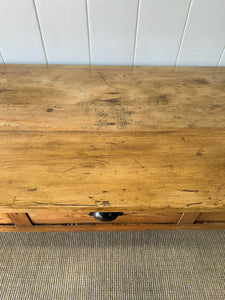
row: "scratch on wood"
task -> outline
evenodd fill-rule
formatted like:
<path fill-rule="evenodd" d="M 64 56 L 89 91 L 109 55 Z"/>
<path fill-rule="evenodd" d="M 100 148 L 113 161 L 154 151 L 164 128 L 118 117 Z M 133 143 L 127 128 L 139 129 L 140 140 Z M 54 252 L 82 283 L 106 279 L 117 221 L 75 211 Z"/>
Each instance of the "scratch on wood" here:
<path fill-rule="evenodd" d="M 145 168 L 141 163 L 136 160 L 135 161 L 141 168 Z"/>
<path fill-rule="evenodd" d="M 32 189 L 27 189 L 27 191 L 34 192 L 32 191 L 37 191 L 37 188 L 30 188 Z"/>
<path fill-rule="evenodd" d="M 185 205 L 188 207 L 194 205 L 199 205 L 204 203 L 201 202 L 197 202 L 199 203 L 192 203 Z"/>
<path fill-rule="evenodd" d="M 185 192 L 195 192 L 196 193 L 200 191 L 196 190 L 193 190 L 183 189 L 185 190 L 180 190 L 178 191 Z"/>
<path fill-rule="evenodd" d="M 223 184 L 219 186 L 217 190 L 219 192 L 225 185 L 225 184 Z"/>
<path fill-rule="evenodd" d="M 98 72 L 98 73 L 106 85 L 108 85 L 108 84 L 105 79 L 103 75 L 102 76 L 101 72 Z"/>
<path fill-rule="evenodd" d="M 76 168 L 74 167 L 71 168 L 66 170 L 63 172 L 67 172 L 72 170 Z"/>

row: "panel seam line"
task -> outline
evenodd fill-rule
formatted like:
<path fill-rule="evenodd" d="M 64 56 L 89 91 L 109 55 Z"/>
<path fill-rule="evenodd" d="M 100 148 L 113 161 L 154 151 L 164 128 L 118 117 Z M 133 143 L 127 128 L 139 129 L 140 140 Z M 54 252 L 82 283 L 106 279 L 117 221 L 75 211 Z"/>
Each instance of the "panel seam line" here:
<path fill-rule="evenodd" d="M 178 61 L 180 57 L 181 50 L 183 45 L 184 38 L 186 31 L 189 19 L 192 6 L 194 0 L 190 0 L 189 6 L 185 22 L 182 34 L 181 40 L 179 46 L 177 55 L 175 63 L 175 66 L 177 66 Z"/>
<path fill-rule="evenodd" d="M 46 51 L 44 41 L 42 32 L 39 18 L 36 5 L 35 0 L 33 0 L 33 4 L 35 12 L 37 22 L 39 30 L 39 32 L 41 40 L 42 45 L 45 58 L 47 66 L 48 64 L 47 54 Z"/>
<path fill-rule="evenodd" d="M 90 29 L 89 20 L 88 5 L 88 0 L 84 1 L 86 2 L 86 12 L 87 28 L 88 42 L 89 58 L 89 64 L 91 67 L 92 62 L 91 55 L 91 49 L 90 34 Z"/>
<path fill-rule="evenodd" d="M 5 62 L 2 55 L 1 50 L 0 52 L 0 57 L 2 60 L 3 64 L 5 64 Z"/>
<path fill-rule="evenodd" d="M 133 60 L 132 65 L 134 66 L 136 55 L 136 49 L 137 41 L 137 37 L 138 33 L 137 35 L 138 27 L 139 19 L 140 5 L 140 1 L 142 0 L 138 0 L 137 7 L 136 23 L 135 30 L 134 44 L 133 55 Z"/>
<path fill-rule="evenodd" d="M 225 56 L 225 45 L 224 47 L 218 61 L 217 66 L 218 68 L 222 60 L 223 56 L 224 54 Z"/>

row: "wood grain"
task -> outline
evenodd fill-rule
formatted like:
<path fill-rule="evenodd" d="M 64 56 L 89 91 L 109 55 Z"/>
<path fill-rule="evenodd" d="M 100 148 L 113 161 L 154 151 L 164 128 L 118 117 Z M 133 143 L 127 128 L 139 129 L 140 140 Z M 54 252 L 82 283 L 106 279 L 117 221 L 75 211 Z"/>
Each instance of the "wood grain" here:
<path fill-rule="evenodd" d="M 0 159 L 1 164 L 0 175 L 0 212 L 30 212 L 35 210 L 44 211 L 49 210 L 56 211 L 141 211 L 164 212 L 169 211 L 186 212 L 190 211 L 197 212 L 224 211 L 225 199 L 225 131 L 215 130 L 188 130 L 175 132 L 127 133 L 102 133 L 44 132 L 19 131 L 15 132 L 0 132 Z"/>
<path fill-rule="evenodd" d="M 47 213 L 51 211 L 62 213 L 105 211 L 164 213 L 187 213 L 224 212 L 225 202 L 225 69 L 205 68 L 101 67 L 51 66 L 20 66 L 13 65 L 1 67 L 0 78 L 0 213 Z"/>
<path fill-rule="evenodd" d="M 128 132 L 171 130 L 202 128 L 225 128 L 225 68 L 207 68 L 133 67 L 102 67 L 58 66 L 25 66 L 7 65 L 0 75 L 0 130 L 15 131 L 29 130 L 44 131 L 59 131 Z"/>

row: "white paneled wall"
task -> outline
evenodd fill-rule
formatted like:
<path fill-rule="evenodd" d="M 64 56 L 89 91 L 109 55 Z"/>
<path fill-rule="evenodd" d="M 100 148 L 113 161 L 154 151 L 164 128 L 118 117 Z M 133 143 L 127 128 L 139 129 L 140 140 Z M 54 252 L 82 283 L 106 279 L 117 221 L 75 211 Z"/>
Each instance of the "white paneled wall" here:
<path fill-rule="evenodd" d="M 89 64 L 88 25 L 86 11 L 86 2 L 82 0 L 35 0 L 38 15 L 45 48 L 48 61 L 51 64 L 63 63 L 68 64 L 68 63 L 75 64 Z"/>
<path fill-rule="evenodd" d="M 45 53 L 44 52 L 40 33 L 36 15 L 34 7 L 32 0 L 0 0 L 0 50 L 5 63 L 46 63 Z"/>
<path fill-rule="evenodd" d="M 220 66 L 225 66 L 225 0 L 0 0 L 0 63 L 85 64 L 128 65 L 173 65 Z"/>
<path fill-rule="evenodd" d="M 225 42 L 225 0 L 194 0 L 191 6 L 190 12 L 180 53 L 178 60 L 178 65 L 206 65 L 213 66 L 217 65 L 220 56 L 223 50 Z"/>
<path fill-rule="evenodd" d="M 189 0 L 141 0 L 140 4 L 138 22 L 137 38 L 135 58 L 135 64 L 140 65 L 175 65 L 181 39 L 189 6 Z"/>
<path fill-rule="evenodd" d="M 94 64 L 117 64 L 132 65 L 133 61 L 135 38 L 138 4 L 138 0 L 88 0 L 88 9 L 91 55 L 91 62 Z"/>

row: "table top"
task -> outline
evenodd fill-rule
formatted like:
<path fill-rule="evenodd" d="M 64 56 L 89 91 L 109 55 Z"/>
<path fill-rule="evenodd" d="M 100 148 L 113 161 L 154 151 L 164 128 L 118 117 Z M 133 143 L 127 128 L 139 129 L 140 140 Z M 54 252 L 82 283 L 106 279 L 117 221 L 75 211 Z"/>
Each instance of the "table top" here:
<path fill-rule="evenodd" d="M 0 65 L 0 212 L 59 211 L 172 211 L 224 211 L 225 205 L 225 68 L 157 67 L 114 67 L 15 65 Z"/>
<path fill-rule="evenodd" d="M 100 131 L 114 132 L 168 130 L 173 130 L 187 128 L 225 128 L 225 68 L 155 67 L 108 67 L 70 66 L 11 65 L 0 65 L 0 130 L 5 130 L 72 131 Z"/>

